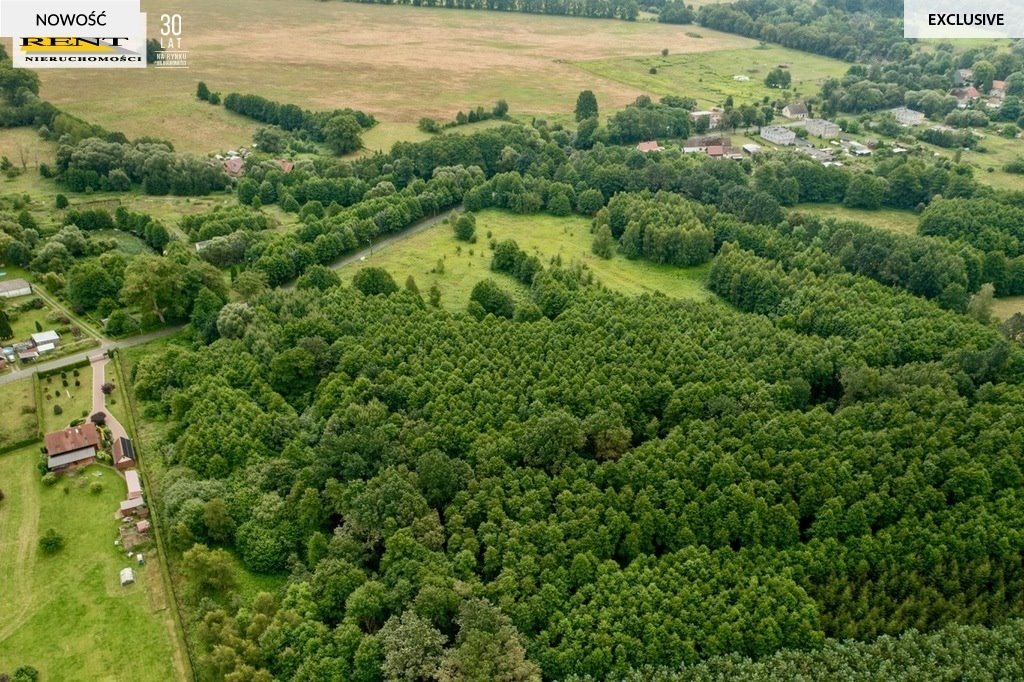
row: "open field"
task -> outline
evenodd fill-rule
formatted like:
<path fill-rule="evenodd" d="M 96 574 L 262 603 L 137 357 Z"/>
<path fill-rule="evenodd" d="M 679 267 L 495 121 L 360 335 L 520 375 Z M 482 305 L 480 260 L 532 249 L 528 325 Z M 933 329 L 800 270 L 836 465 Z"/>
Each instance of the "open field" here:
<path fill-rule="evenodd" d="M 712 296 L 704 287 L 709 267 L 683 268 L 654 264 L 640 260 L 629 260 L 617 254 L 610 260 L 600 259 L 591 252 L 590 220 L 578 216 L 559 218 L 546 215 L 524 216 L 493 210 L 477 213 L 477 244 L 469 244 L 455 240 L 449 224 L 442 223 L 380 250 L 361 262 L 340 269 L 343 280 L 348 281 L 357 269 L 373 265 L 387 269 L 401 286 L 411 274 L 424 297 L 435 282 L 441 291 L 442 305 L 451 310 L 465 310 L 473 286 L 484 277 L 493 277 L 520 299 L 525 295 L 525 289 L 510 277 L 490 271 L 492 253 L 488 246 L 490 240 L 514 239 L 524 251 L 538 256 L 546 266 L 553 257 L 560 256 L 564 267 L 578 262 L 591 270 L 599 282 L 614 290 L 633 295 L 659 292 L 672 297 L 704 300 Z M 443 275 L 432 272 L 440 258 L 444 263 Z"/>
<path fill-rule="evenodd" d="M 201 80 L 218 92 L 250 92 L 316 109 L 350 106 L 371 112 L 384 122 L 416 123 L 423 115 L 448 121 L 461 107 L 489 106 L 502 97 L 509 102 L 512 115 L 571 113 L 579 90 L 594 89 L 604 110 L 620 107 L 642 93 L 634 86 L 598 78 L 573 66 L 573 62 L 671 50 L 674 54 L 757 46 L 753 40 L 699 28 L 700 39 L 685 35 L 696 27 L 536 15 L 301 0 L 293 2 L 180 0 L 172 9 L 183 16 L 182 48 L 190 50 L 188 70 L 50 70 L 42 74 L 41 96 L 80 117 L 132 136 L 150 135 L 172 139 L 180 150 L 206 152 L 247 143 L 258 124 L 194 98 L 196 83 Z M 142 8 L 149 13 L 150 35 L 159 36 L 159 15 L 171 9 L 146 1 Z M 111 93 L 131 93 L 122 106 L 111 106 Z"/>
<path fill-rule="evenodd" d="M 39 330 L 36 325 L 37 321 L 43 330 L 53 329 L 57 325 L 46 318 L 54 312 L 49 306 L 45 305 L 41 308 L 28 310 L 20 312 L 8 311 L 11 325 L 14 334 L 13 341 L 24 341 Z M 10 300 L 13 305 L 18 305 L 31 300 L 33 296 L 27 296 Z"/>
<path fill-rule="evenodd" d="M 901 234 L 915 234 L 919 220 L 918 216 L 911 212 L 894 209 L 885 209 L 873 210 L 853 209 L 837 204 L 798 204 L 791 211 L 806 213 L 839 220 L 858 221 L 882 229 Z"/>
<path fill-rule="evenodd" d="M 787 64 L 794 80 L 790 90 L 800 95 L 814 95 L 825 78 L 844 75 L 849 65 L 841 61 L 776 46 L 754 47 L 748 45 L 738 49 L 727 49 L 719 43 L 717 35 L 702 28 L 689 27 L 704 37 L 700 39 L 685 38 L 696 43 L 707 41 L 714 51 L 682 50 L 670 44 L 649 46 L 648 56 L 617 57 L 574 62 L 582 69 L 597 76 L 620 82 L 652 94 L 694 97 L 701 106 L 721 105 L 728 96 L 732 96 L 737 104 L 759 101 L 766 96 L 775 99 L 781 96 L 782 90 L 768 88 L 764 83 L 765 75 L 778 65 Z M 669 47 L 670 53 L 666 58 L 659 55 L 662 47 Z M 749 81 L 736 81 L 733 76 L 747 76 Z M 635 51 L 644 51 L 645 45 L 638 45 Z M 652 66 L 658 70 L 656 74 L 648 73 Z"/>
<path fill-rule="evenodd" d="M 66 428 L 71 421 L 88 415 L 91 410 L 92 370 L 89 366 L 66 371 L 68 387 L 64 387 L 61 373 L 54 374 L 40 380 L 43 392 L 41 419 L 44 433 Z M 57 404 L 63 409 L 60 415 L 54 415 L 54 408 Z M 76 370 L 80 375 L 73 375 Z M 75 386 L 76 380 L 81 385 Z"/>
<path fill-rule="evenodd" d="M 1024 296 L 1015 296 L 1011 297 L 999 298 L 995 299 L 992 311 L 994 317 L 999 321 L 1003 321 L 1011 317 L 1017 313 L 1024 313 Z"/>
<path fill-rule="evenodd" d="M 169 611 L 154 611 L 152 582 L 159 582 L 158 565 L 135 566 L 136 584 L 121 588 L 117 572 L 129 564 L 114 543 L 118 523 L 111 516 L 126 492 L 124 481 L 110 467 L 91 465 L 80 476 L 61 479 L 55 487 L 43 486 L 37 469 L 38 447 L 32 446 L 0 457 L 0 475 L 6 498 L 0 506 L 0 609 L 0 670 L 10 671 L 20 665 L 31 665 L 38 669 L 42 680 L 80 681 L 117 681 L 128 676 L 134 680 L 163 682 L 180 677 L 174 670 L 172 649 L 165 621 L 170 617 Z M 53 556 L 42 555 L 36 545 L 40 534 L 52 527 L 65 537 L 65 549 Z M 104 488 L 98 495 L 89 491 L 87 483 L 100 481 Z"/>
<path fill-rule="evenodd" d="M 3 389 L 4 395 L 2 416 L 0 414 L 0 448 L 23 442 L 37 436 L 38 430 L 35 395 L 32 377 L 28 377 L 5 385 Z"/>

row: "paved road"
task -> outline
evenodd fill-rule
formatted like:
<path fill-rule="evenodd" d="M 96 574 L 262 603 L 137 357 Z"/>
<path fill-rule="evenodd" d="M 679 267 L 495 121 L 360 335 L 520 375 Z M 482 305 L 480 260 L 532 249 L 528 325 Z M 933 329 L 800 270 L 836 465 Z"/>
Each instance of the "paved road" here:
<path fill-rule="evenodd" d="M 0 377 L 0 385 L 28 377 L 37 372 L 45 372 L 88 359 L 95 355 L 104 353 L 108 350 L 114 348 L 126 348 L 142 344 L 177 333 L 183 329 L 183 324 L 147 334 L 118 341 L 104 341 L 99 347 L 83 352 L 46 362 L 38 363 L 31 365 Z"/>
<path fill-rule="evenodd" d="M 92 415 L 102 411 L 106 417 L 105 422 L 114 439 L 128 437 L 127 431 L 119 422 L 106 405 L 106 396 L 102 391 L 102 387 L 105 382 L 105 369 L 109 361 L 108 356 L 103 352 L 90 357 L 93 372 L 92 387 Z"/>

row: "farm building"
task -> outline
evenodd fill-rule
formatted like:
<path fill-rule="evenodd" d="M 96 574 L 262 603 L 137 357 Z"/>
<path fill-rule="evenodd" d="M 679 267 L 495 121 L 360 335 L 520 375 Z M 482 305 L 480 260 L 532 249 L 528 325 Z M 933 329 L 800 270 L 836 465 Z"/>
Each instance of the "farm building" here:
<path fill-rule="evenodd" d="M 127 499 L 121 502 L 119 506 L 119 514 L 123 519 L 136 514 L 143 517 L 149 515 L 145 503 L 142 497 L 139 497 L 131 499 Z"/>
<path fill-rule="evenodd" d="M 891 110 L 898 123 L 905 126 L 914 126 L 922 124 L 926 118 L 924 113 L 904 107 L 898 107 Z"/>
<path fill-rule="evenodd" d="M 142 533 L 147 533 L 150 529 L 150 521 L 146 520 L 140 520 L 136 525 L 137 532 Z"/>
<path fill-rule="evenodd" d="M 133 469 L 136 465 L 134 448 L 131 440 L 126 437 L 119 437 L 114 442 L 112 448 L 112 456 L 115 467 L 119 470 Z"/>
<path fill-rule="evenodd" d="M 60 338 L 59 334 L 55 331 L 51 330 L 35 333 L 31 335 L 31 339 L 34 346 L 42 352 L 43 352 L 40 347 L 49 344 L 56 344 Z"/>
<path fill-rule="evenodd" d="M 766 126 L 761 128 L 759 133 L 761 138 L 779 145 L 791 145 L 795 144 L 796 138 L 796 134 L 788 128 L 780 126 Z"/>
<path fill-rule="evenodd" d="M 801 120 L 808 116 L 808 110 L 806 105 L 802 101 L 797 103 L 789 104 L 782 109 L 783 117 Z"/>
<path fill-rule="evenodd" d="M 99 433 L 95 425 L 88 422 L 82 425 L 47 434 L 45 438 L 45 444 L 47 455 L 47 466 L 50 471 L 61 471 L 74 466 L 84 465 L 95 461 L 100 442 Z"/>
<path fill-rule="evenodd" d="M 32 294 L 32 287 L 30 283 L 23 279 L 13 279 L 0 282 L 0 298 L 13 298 Z"/>
<path fill-rule="evenodd" d="M 742 150 L 748 154 L 753 155 L 761 152 L 763 148 L 759 145 L 755 143 L 747 143 L 742 146 Z"/>
<path fill-rule="evenodd" d="M 142 492 L 141 481 L 137 471 L 133 469 L 125 471 L 125 478 L 127 486 L 127 499 L 131 500 L 141 498 L 142 496 Z"/>

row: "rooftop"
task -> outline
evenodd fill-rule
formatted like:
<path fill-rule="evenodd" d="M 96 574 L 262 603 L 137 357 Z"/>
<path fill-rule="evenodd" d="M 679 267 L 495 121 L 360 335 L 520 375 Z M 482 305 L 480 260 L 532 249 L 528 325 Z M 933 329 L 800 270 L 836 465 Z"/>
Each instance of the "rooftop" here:
<path fill-rule="evenodd" d="M 51 458 L 56 456 L 90 447 L 99 447 L 99 432 L 94 424 L 87 422 L 78 426 L 50 433 L 45 436 L 45 443 L 48 455 Z"/>
<path fill-rule="evenodd" d="M 0 281 L 0 293 L 5 293 L 13 291 L 16 291 L 27 288 L 31 288 L 31 285 L 24 279 L 17 278 L 8 280 Z"/>

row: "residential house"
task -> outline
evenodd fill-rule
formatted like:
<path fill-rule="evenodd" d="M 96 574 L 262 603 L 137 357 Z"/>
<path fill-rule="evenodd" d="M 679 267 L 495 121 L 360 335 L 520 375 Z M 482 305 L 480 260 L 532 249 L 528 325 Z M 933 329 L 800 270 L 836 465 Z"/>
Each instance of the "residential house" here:
<path fill-rule="evenodd" d="M 801 102 L 790 104 L 781 109 L 784 117 L 793 119 L 802 120 L 808 116 L 808 110 L 805 103 Z"/>
<path fill-rule="evenodd" d="M 118 470 L 125 470 L 134 468 L 136 465 L 136 458 L 131 440 L 126 437 L 119 437 L 114 442 L 112 448 L 113 463 Z"/>
<path fill-rule="evenodd" d="M 959 87 L 971 83 L 974 79 L 974 75 L 972 69 L 958 69 L 954 72 L 953 79 L 954 85 Z"/>
<path fill-rule="evenodd" d="M 993 80 L 989 95 L 999 100 L 1003 100 L 1006 95 L 1006 84 L 1004 80 Z"/>
<path fill-rule="evenodd" d="M 690 112 L 689 116 L 692 123 L 696 123 L 699 119 L 707 117 L 708 122 L 708 129 L 711 130 L 721 127 L 723 115 L 722 110 L 716 108 L 711 110 L 703 110 Z"/>
<path fill-rule="evenodd" d="M 721 145 L 714 145 L 707 147 L 706 152 L 710 157 L 715 158 L 722 158 L 725 154 L 725 148 Z"/>
<path fill-rule="evenodd" d="M 760 129 L 760 136 L 764 139 L 775 144 L 782 145 L 794 145 L 796 141 L 796 135 L 793 131 L 786 127 L 780 126 L 765 126 Z"/>
<path fill-rule="evenodd" d="M 898 107 L 891 110 L 897 122 L 905 126 L 915 126 L 923 124 L 926 118 L 924 113 L 904 107 Z"/>
<path fill-rule="evenodd" d="M 241 176 L 244 172 L 245 162 L 243 158 L 236 156 L 226 159 L 223 163 L 224 171 L 231 177 L 236 178 Z"/>
<path fill-rule="evenodd" d="M 648 141 L 643 141 L 637 144 L 636 149 L 641 152 L 645 153 L 652 152 L 659 152 L 665 149 L 654 140 L 650 140 Z"/>
<path fill-rule="evenodd" d="M 805 119 L 804 124 L 806 130 L 811 135 L 826 139 L 830 139 L 838 137 L 841 132 L 840 126 L 830 121 L 822 119 L 815 119 Z"/>
<path fill-rule="evenodd" d="M 100 444 L 100 437 L 97 427 L 89 421 L 81 425 L 50 433 L 45 436 L 45 447 L 47 455 L 47 466 L 50 471 L 62 471 L 75 466 L 82 466 L 95 461 Z"/>
<path fill-rule="evenodd" d="M 951 90 L 949 94 L 955 97 L 958 103 L 958 108 L 965 108 L 974 100 L 981 96 L 979 92 L 974 86 L 970 86 L 963 88 L 955 88 Z"/>
<path fill-rule="evenodd" d="M 278 159 L 274 161 L 278 166 L 284 173 L 290 173 L 294 168 L 294 163 L 290 161 Z"/>
<path fill-rule="evenodd" d="M 23 279 L 18 278 L 0 282 L 0 298 L 13 298 L 32 294 L 32 287 L 30 283 Z"/>
<path fill-rule="evenodd" d="M 124 472 L 127 486 L 127 499 L 132 500 L 142 498 L 142 493 L 141 481 L 137 471 L 133 469 L 130 469 Z"/>
<path fill-rule="evenodd" d="M 48 344 L 52 344 L 56 345 L 60 338 L 58 333 L 53 330 L 42 331 L 31 335 L 32 344 L 38 349 L 42 346 Z"/>

